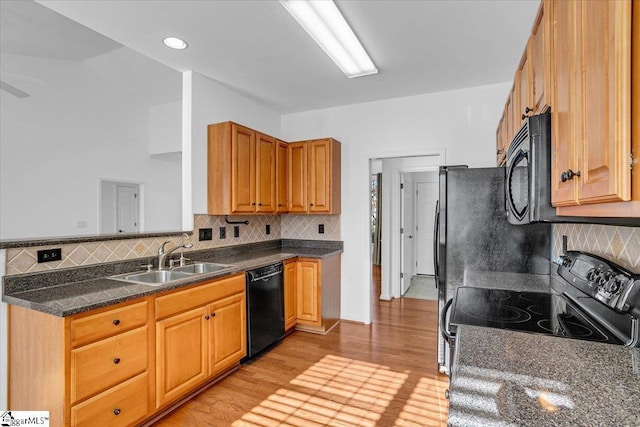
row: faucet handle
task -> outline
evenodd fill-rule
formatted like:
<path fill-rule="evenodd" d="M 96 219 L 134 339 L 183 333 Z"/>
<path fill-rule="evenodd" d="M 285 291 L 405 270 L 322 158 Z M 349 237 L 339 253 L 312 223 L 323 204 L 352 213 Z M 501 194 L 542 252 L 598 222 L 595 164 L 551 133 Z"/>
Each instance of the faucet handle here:
<path fill-rule="evenodd" d="M 169 262 L 169 268 L 173 268 L 179 261 L 179 260 L 174 259 L 170 259 Z"/>
<path fill-rule="evenodd" d="M 185 265 L 185 261 L 188 261 L 192 259 L 185 257 L 182 254 L 179 259 L 179 262 L 180 266 L 184 266 Z"/>
<path fill-rule="evenodd" d="M 140 267 L 145 268 L 148 270 L 146 271 L 151 271 L 153 267 L 153 264 L 151 263 L 147 264 L 145 264 L 140 266 Z"/>

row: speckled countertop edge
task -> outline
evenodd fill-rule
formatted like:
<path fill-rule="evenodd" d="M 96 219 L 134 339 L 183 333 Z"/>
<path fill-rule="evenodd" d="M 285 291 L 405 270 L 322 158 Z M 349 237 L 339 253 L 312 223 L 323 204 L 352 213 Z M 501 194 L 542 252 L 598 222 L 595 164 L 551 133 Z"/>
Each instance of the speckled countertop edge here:
<path fill-rule="evenodd" d="M 158 286 L 152 286 L 125 282 L 111 279 L 103 276 L 90 279 L 58 284 L 48 284 L 40 288 L 19 290 L 15 292 L 3 293 L 2 299 L 4 302 L 62 317 L 80 313 L 134 299 L 187 286 L 278 262 L 297 257 L 324 258 L 341 253 L 343 249 L 333 248 L 314 248 L 303 244 L 302 247 L 289 246 L 281 248 L 261 249 L 228 255 L 219 255 L 220 251 L 200 252 L 190 262 L 198 261 L 213 262 L 235 266 L 222 272 L 202 274 Z M 21 279 L 28 279 L 28 275 L 22 275 Z"/>
<path fill-rule="evenodd" d="M 457 330 L 456 360 L 453 366 L 450 388 L 449 426 L 609 426 L 640 426 L 640 412 L 637 407 L 640 400 L 640 350 L 607 344 L 520 332 L 462 325 Z"/>

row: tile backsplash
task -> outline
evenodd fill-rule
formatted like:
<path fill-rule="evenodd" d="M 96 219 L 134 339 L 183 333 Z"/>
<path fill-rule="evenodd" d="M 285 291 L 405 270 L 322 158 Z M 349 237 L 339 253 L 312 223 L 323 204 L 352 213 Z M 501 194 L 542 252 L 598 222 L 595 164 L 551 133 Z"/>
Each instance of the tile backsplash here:
<path fill-rule="evenodd" d="M 562 236 L 566 235 L 568 239 L 568 250 L 580 250 L 598 255 L 608 259 L 616 260 L 623 265 L 636 273 L 640 273 L 640 228 L 591 224 L 553 224 L 553 236 L 552 261 L 562 254 Z"/>
<path fill-rule="evenodd" d="M 234 225 L 225 223 L 224 216 L 194 215 L 194 231 L 190 238 L 193 248 L 184 251 L 208 249 L 281 239 L 326 240 L 340 240 L 340 216 L 334 215 L 276 215 L 230 216 L 229 221 L 249 221 L 249 225 L 239 224 L 240 237 L 234 238 Z M 6 249 L 6 275 L 11 275 L 82 266 L 100 263 L 156 256 L 158 249 L 163 241 L 170 240 L 174 246 L 181 241 L 179 236 L 101 241 Z M 62 261 L 37 263 L 37 251 L 56 247 L 62 249 Z M 198 232 L 199 228 L 212 228 L 212 241 L 198 241 Z M 220 227 L 226 227 L 226 239 L 220 239 Z M 318 234 L 318 224 L 324 224 L 325 234 Z M 266 225 L 270 225 L 270 234 L 266 234 Z"/>

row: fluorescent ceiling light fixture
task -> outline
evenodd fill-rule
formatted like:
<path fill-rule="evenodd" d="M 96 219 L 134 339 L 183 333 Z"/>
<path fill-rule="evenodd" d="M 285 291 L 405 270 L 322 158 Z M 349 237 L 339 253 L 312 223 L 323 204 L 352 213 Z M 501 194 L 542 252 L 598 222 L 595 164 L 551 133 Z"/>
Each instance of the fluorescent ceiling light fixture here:
<path fill-rule="evenodd" d="M 164 37 L 163 42 L 167 47 L 178 50 L 182 50 L 187 48 L 188 47 L 187 43 L 183 40 L 177 37 Z"/>
<path fill-rule="evenodd" d="M 332 0 L 280 0 L 280 2 L 325 52 L 349 78 L 363 76 L 378 73 L 377 69 L 352 30 Z"/>

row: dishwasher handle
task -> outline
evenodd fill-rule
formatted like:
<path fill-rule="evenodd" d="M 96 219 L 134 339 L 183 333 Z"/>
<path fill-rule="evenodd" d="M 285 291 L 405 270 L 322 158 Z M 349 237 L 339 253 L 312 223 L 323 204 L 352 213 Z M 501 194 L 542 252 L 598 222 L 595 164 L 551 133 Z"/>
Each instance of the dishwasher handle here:
<path fill-rule="evenodd" d="M 249 276 L 249 281 L 252 282 L 263 281 L 267 279 L 277 275 L 282 274 L 283 271 L 281 265 L 277 270 L 266 274 L 258 274 L 258 275 L 253 271 L 248 271 L 247 273 Z"/>
<path fill-rule="evenodd" d="M 440 315 L 441 331 L 441 333 L 443 337 L 447 342 L 451 342 L 453 336 L 449 333 L 448 328 L 446 322 L 446 315 L 448 310 L 451 306 L 453 302 L 453 298 L 448 300 L 444 306 L 442 311 Z"/>

